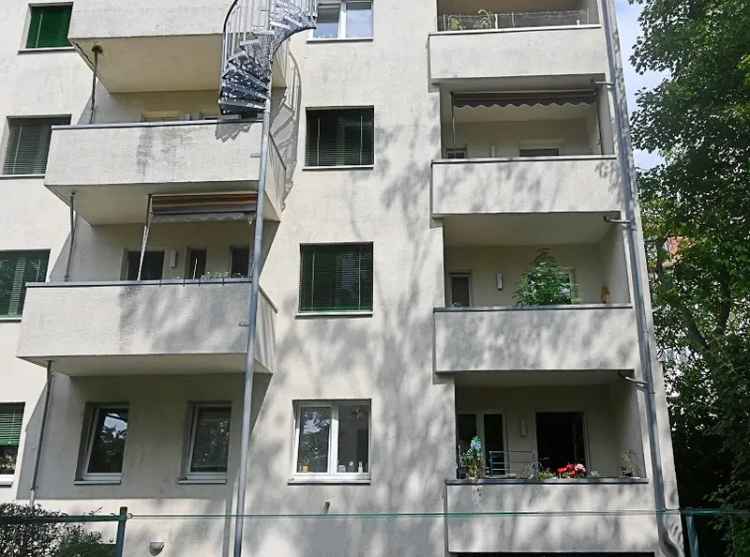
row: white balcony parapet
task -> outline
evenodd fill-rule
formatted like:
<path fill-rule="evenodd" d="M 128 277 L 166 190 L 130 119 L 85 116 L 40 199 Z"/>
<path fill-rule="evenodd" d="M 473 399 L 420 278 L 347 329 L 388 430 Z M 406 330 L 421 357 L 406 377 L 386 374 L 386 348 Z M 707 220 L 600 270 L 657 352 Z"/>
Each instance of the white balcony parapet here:
<path fill-rule="evenodd" d="M 604 75 L 608 72 L 604 34 L 600 25 L 581 25 L 574 26 L 532 27 L 517 29 L 464 30 L 433 33 L 429 35 L 429 53 L 430 76 L 433 82 L 460 79 L 467 79 L 545 76 Z"/>
<path fill-rule="evenodd" d="M 583 305 L 528 307 L 438 308 L 434 310 L 435 343 L 435 367 L 437 372 L 486 371 L 586 371 L 620 371 L 635 370 L 638 360 L 638 343 L 635 316 L 632 306 L 626 304 L 599 305 Z"/>
<path fill-rule="evenodd" d="M 653 488 L 647 480 L 620 479 L 587 480 L 576 479 L 530 482 L 521 480 L 447 481 L 447 512 L 456 514 L 447 520 L 448 550 L 452 553 L 564 553 L 652 552 L 658 541 L 654 505 Z"/>
<path fill-rule="evenodd" d="M 243 371 L 247 336 L 246 313 L 249 282 L 245 279 L 186 281 L 179 280 L 72 283 L 32 283 L 28 285 L 17 356 L 41 365 L 52 359 L 56 372 L 72 375 L 170 373 L 226 373 Z M 269 374 L 275 370 L 275 323 L 276 309 L 266 295 L 262 294 L 259 303 L 256 361 L 260 369 Z"/>
<path fill-rule="evenodd" d="M 577 212 L 615 212 L 624 210 L 623 182 L 616 157 L 605 155 L 587 156 L 533 157 L 481 159 L 447 159 L 432 161 L 432 188 L 433 216 L 470 214 Z"/>

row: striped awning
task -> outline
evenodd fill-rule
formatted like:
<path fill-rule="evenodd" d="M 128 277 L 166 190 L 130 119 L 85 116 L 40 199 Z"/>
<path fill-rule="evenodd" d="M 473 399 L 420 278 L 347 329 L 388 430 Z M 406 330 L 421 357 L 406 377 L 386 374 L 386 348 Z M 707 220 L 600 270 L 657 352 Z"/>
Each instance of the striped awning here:
<path fill-rule="evenodd" d="M 151 199 L 151 222 L 160 223 L 200 222 L 221 221 L 246 221 L 256 213 L 257 205 L 257 192 L 233 192 L 232 193 L 186 194 L 153 195 Z"/>
<path fill-rule="evenodd" d="M 593 104 L 597 96 L 597 91 L 592 89 L 584 90 L 555 91 L 545 92 L 469 92 L 453 93 L 453 104 L 456 108 L 471 107 L 492 107 L 550 105 L 581 104 Z"/>

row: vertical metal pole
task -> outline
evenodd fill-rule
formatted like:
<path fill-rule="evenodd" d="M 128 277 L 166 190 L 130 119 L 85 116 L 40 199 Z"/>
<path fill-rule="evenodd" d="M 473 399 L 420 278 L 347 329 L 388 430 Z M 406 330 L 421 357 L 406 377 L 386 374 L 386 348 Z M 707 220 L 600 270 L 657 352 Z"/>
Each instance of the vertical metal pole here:
<path fill-rule="evenodd" d="M 694 515 L 688 510 L 686 517 L 686 522 L 688 537 L 689 545 L 690 557 L 699 557 L 700 554 L 699 549 L 699 545 L 697 533 L 694 520 Z"/>
<path fill-rule="evenodd" d="M 454 94 L 452 91 L 450 95 L 451 109 L 451 118 L 452 134 L 451 147 L 454 148 L 456 147 L 456 128 L 455 107 Z"/>
<path fill-rule="evenodd" d="M 123 557 L 124 553 L 125 531 L 126 523 L 128 519 L 128 511 L 127 507 L 120 507 L 119 512 L 115 548 L 115 557 Z"/>
<path fill-rule="evenodd" d="M 92 49 L 94 56 L 94 67 L 92 79 L 91 98 L 90 109 L 89 124 L 93 124 L 95 119 L 96 91 L 96 86 L 98 74 L 99 55 L 103 52 L 101 46 L 95 45 Z"/>
<path fill-rule="evenodd" d="M 70 279 L 72 260 L 74 249 L 76 230 L 76 224 L 77 216 L 75 212 L 75 192 L 72 192 L 70 198 L 70 232 L 68 253 L 65 270 L 64 282 L 68 282 Z"/>
<path fill-rule="evenodd" d="M 149 193 L 147 203 L 146 220 L 143 233 L 137 278 L 140 282 L 142 275 L 142 271 L 150 230 L 152 206 L 152 195 Z"/>
<path fill-rule="evenodd" d="M 241 557 L 243 537 L 249 458 L 249 450 L 251 431 L 251 420 L 257 322 L 257 311 L 260 291 L 259 280 L 264 260 L 263 253 L 263 234 L 265 194 L 268 171 L 271 113 L 271 89 L 273 66 L 273 49 L 270 44 L 267 50 L 268 62 L 271 72 L 269 78 L 269 93 L 265 103 L 263 118 L 263 124 L 256 212 L 253 259 L 248 308 L 248 327 L 244 379 L 243 408 L 241 436 L 241 447 L 234 538 L 234 557 Z M 265 21 L 266 30 L 270 29 L 271 0 L 266 0 L 268 16 Z"/>
<path fill-rule="evenodd" d="M 42 412 L 40 428 L 35 459 L 30 492 L 30 499 L 29 503 L 32 507 L 36 500 L 36 492 L 38 484 L 38 477 L 44 441 L 49 404 L 51 394 L 52 378 L 52 361 L 47 362 L 45 393 L 44 400 L 44 406 Z"/>

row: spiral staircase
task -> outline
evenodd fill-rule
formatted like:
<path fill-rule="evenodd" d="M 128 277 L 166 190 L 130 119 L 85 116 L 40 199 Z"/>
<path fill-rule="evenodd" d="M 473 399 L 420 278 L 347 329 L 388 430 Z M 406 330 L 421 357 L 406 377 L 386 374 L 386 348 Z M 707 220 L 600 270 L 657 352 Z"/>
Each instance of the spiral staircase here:
<path fill-rule="evenodd" d="M 224 23 L 224 36 L 219 104 L 222 114 L 251 118 L 260 116 L 266 110 L 266 104 L 271 94 L 272 62 L 276 50 L 294 34 L 316 26 L 318 0 L 235 0 L 231 6 Z"/>

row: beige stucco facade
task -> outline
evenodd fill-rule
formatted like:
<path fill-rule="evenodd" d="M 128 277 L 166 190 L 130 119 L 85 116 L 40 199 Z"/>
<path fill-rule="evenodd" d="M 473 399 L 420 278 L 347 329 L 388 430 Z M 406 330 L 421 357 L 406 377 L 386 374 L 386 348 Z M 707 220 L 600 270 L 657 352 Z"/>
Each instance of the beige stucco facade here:
<path fill-rule="evenodd" d="M 488 124 L 467 117 L 450 140 L 447 106 L 451 91 L 561 89 L 608 78 L 604 31 L 595 18 L 585 25 L 440 33 L 435 29 L 439 10 L 467 10 L 461 2 L 377 0 L 373 4 L 373 39 L 323 41 L 303 32 L 276 56 L 284 71 L 274 76 L 273 145 L 270 157 L 250 449 L 247 511 L 265 517 L 246 520 L 244 543 L 248 555 L 307 557 L 410 555 L 428 557 L 474 552 L 642 552 L 662 556 L 657 540 L 645 397 L 627 378 L 643 378 L 627 236 L 622 227 L 604 220 L 624 216 L 625 185 L 614 147 L 611 101 L 605 91 L 592 106 L 504 113 Z M 163 281 L 126 281 L 128 253 L 141 249 L 148 194 L 256 191 L 260 165 L 260 123 L 219 122 L 216 104 L 222 20 L 230 1 L 146 2 L 74 0 L 70 36 L 77 48 L 20 52 L 28 25 L 29 3 L 7 0 L 0 7 L 0 66 L 7 78 L 0 88 L 0 127 L 4 157 L 9 117 L 70 115 L 71 125 L 53 130 L 47 176 L 0 176 L 0 250 L 50 249 L 48 281 L 28 288 L 23 320 L 0 321 L 0 403 L 25 403 L 17 471 L 9 485 L 0 486 L 0 501 L 28 501 L 33 487 L 38 504 L 70 513 L 115 512 L 123 504 L 136 517 L 127 524 L 125 556 L 146 555 L 151 541 L 163 541 L 165 557 L 226 557 L 231 551 L 234 513 L 241 442 L 242 389 L 249 281 L 227 279 L 234 248 L 251 245 L 253 233 L 247 222 L 152 224 L 147 249 L 164 251 Z M 606 477 L 598 482 L 531 483 L 518 476 L 475 485 L 456 479 L 457 412 L 503 411 L 510 450 L 536 451 L 535 431 L 520 434 L 538 412 L 583 412 L 590 465 Z M 368 479 L 307 481 L 296 474 L 295 409 L 305 401 L 367 401 L 370 408 Z M 319 315 L 300 313 L 300 251 L 303 244 L 372 243 L 372 312 Z M 305 167 L 306 109 L 374 107 L 374 164 L 355 168 Z M 130 419 L 122 476 L 117 482 L 86 482 L 80 472 L 87 412 L 95 403 L 128 404 Z M 205 483 L 187 481 L 184 472 L 191 407 L 202 402 L 231 404 L 231 438 L 226 479 Z M 513 307 L 515 286 L 540 249 L 547 249 L 576 277 L 577 306 L 523 309 Z M 657 398 L 665 489 L 677 504 L 664 390 L 658 369 Z M 561 512 L 623 511 L 619 519 L 583 514 L 571 531 L 558 518 L 444 516 L 448 513 Z M 471 274 L 471 307 L 452 308 L 451 274 Z M 186 265 L 192 249 L 205 250 L 207 281 L 191 283 Z M 559 156 L 520 158 L 520 150 L 553 138 L 560 144 Z M 90 47 L 104 46 L 92 117 Z M 53 370 L 46 433 L 39 451 L 47 361 Z M 620 477 L 622 451 L 632 451 L 641 469 L 637 479 Z M 445 149 L 454 140 L 468 146 L 465 160 L 446 160 Z M 523 2 L 496 2 L 498 11 L 531 9 Z M 72 251 L 69 220 L 70 203 L 78 210 Z M 547 9 L 572 9 L 564 3 L 547 2 Z"/>

